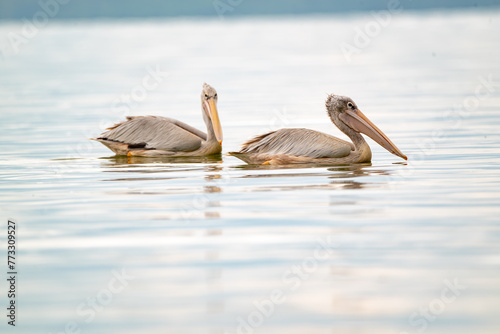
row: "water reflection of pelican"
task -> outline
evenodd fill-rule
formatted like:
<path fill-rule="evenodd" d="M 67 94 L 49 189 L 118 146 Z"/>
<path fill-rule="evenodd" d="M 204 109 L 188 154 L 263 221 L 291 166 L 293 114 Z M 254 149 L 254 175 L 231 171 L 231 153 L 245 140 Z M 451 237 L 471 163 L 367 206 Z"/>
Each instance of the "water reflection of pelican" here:
<path fill-rule="evenodd" d="M 303 180 L 315 177 L 323 177 L 331 180 L 327 182 L 303 184 L 290 186 L 281 184 L 271 185 L 267 182 L 264 186 L 252 187 L 251 191 L 277 191 L 300 190 L 323 189 L 360 189 L 377 183 L 363 182 L 358 178 L 376 175 L 378 176 L 383 175 L 387 176 L 391 175 L 391 170 L 375 169 L 371 168 L 371 164 L 354 164 L 352 165 L 340 166 L 326 168 L 321 171 L 310 169 L 310 164 L 306 169 L 304 165 L 300 165 L 286 166 L 285 170 L 292 170 L 296 169 L 297 173 L 292 172 L 288 173 L 271 173 L 245 174 L 239 178 L 256 178 L 254 179 L 266 178 L 270 179 L 277 178 L 290 178 L 299 177 Z M 240 166 L 237 168 L 246 170 L 261 171 L 269 170 L 273 171 L 277 170 L 273 166 L 247 165 L 246 167 Z"/>
<path fill-rule="evenodd" d="M 334 164 L 332 165 L 370 162 L 372 157 L 371 150 L 361 134 L 362 133 L 368 136 L 390 152 L 406 160 L 407 158 L 384 133 L 369 120 L 358 108 L 352 99 L 343 96 L 331 95 L 327 98 L 326 105 L 327 111 L 333 123 L 353 141 L 351 143 L 327 134 L 307 129 L 282 129 L 258 136 L 245 143 L 240 151 L 230 153 L 249 164 L 267 164 L 274 165 L 313 163 Z"/>
<path fill-rule="evenodd" d="M 135 164 L 139 165 L 144 164 L 197 164 L 195 163 L 201 164 L 222 163 L 222 154 L 212 154 L 214 155 L 203 156 L 181 157 L 151 157 L 129 156 L 119 156 L 119 155 L 108 158 L 103 158 L 106 162 L 107 165 L 128 165 Z"/>
<path fill-rule="evenodd" d="M 331 167 L 326 170 L 333 172 L 328 178 L 348 178 L 368 176 L 377 175 L 390 175 L 390 171 L 381 169 L 365 168 L 372 165 L 351 165 L 347 166 Z"/>

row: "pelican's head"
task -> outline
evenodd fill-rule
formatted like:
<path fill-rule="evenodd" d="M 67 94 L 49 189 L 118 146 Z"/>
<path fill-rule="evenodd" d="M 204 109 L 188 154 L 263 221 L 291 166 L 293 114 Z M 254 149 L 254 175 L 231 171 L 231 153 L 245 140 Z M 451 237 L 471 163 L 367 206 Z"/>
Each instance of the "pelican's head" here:
<path fill-rule="evenodd" d="M 334 95 L 333 94 L 328 96 L 326 103 L 326 107 L 329 115 L 333 122 L 343 131 L 347 133 L 353 131 L 357 133 L 362 133 L 368 136 L 387 150 L 392 153 L 406 160 L 407 158 L 384 133 L 369 120 L 358 108 L 354 101 L 349 97 Z"/>
<path fill-rule="evenodd" d="M 223 138 L 222 130 L 218 114 L 217 107 L 217 100 L 218 98 L 216 90 L 208 84 L 204 83 L 202 91 L 201 96 L 203 115 L 206 122 L 211 124 L 216 138 L 221 146 Z"/>

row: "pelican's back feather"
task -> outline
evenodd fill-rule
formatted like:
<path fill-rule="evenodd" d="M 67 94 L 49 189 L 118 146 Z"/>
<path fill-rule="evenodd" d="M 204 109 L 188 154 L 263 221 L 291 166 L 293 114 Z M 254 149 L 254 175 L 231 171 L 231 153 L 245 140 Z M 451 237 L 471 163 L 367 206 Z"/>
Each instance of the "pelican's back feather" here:
<path fill-rule="evenodd" d="M 284 154 L 296 156 L 315 158 L 340 158 L 349 155 L 354 148 L 354 145 L 348 142 L 327 134 L 307 129 L 281 129 L 276 131 L 270 132 L 256 137 L 245 143 L 239 153 L 260 154 L 264 153 L 269 154 Z"/>
<path fill-rule="evenodd" d="M 127 144 L 130 149 L 137 148 L 161 150 L 175 152 L 187 152 L 196 150 L 200 148 L 203 141 L 207 138 L 206 134 L 182 122 L 173 119 L 157 116 L 137 116 L 133 117 L 127 117 L 127 121 L 119 123 L 111 127 L 97 138 L 99 141 L 112 141 Z"/>

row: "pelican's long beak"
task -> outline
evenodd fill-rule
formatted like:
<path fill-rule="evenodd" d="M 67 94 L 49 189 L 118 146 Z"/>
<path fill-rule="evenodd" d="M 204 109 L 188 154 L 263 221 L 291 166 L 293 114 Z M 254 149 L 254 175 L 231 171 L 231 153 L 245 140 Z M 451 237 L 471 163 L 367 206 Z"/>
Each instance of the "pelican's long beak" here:
<path fill-rule="evenodd" d="M 385 134 L 376 126 L 358 109 L 353 110 L 349 109 L 344 113 L 338 116 L 348 125 L 355 130 L 368 136 L 387 150 L 392 153 L 406 160 L 408 159 Z"/>
<path fill-rule="evenodd" d="M 207 112 L 212 124 L 216 138 L 221 146 L 222 143 L 223 137 L 222 129 L 219 118 L 216 103 L 214 98 L 210 98 L 208 101 L 204 100 L 206 111 Z"/>

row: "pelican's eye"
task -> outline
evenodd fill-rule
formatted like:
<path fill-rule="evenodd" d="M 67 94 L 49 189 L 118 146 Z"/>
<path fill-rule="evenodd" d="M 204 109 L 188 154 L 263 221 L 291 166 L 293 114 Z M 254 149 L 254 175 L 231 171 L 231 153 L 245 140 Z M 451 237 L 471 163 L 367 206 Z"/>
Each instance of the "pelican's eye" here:
<path fill-rule="evenodd" d="M 206 93 L 205 95 L 205 99 L 207 99 L 208 101 L 209 97 Z"/>
<path fill-rule="evenodd" d="M 354 109 L 355 109 L 354 105 L 352 104 L 354 103 L 348 102 L 347 104 L 349 108 Z"/>
<path fill-rule="evenodd" d="M 215 98 L 219 97 L 217 95 L 217 92 L 214 96 Z"/>

